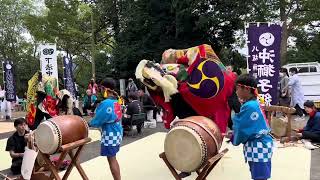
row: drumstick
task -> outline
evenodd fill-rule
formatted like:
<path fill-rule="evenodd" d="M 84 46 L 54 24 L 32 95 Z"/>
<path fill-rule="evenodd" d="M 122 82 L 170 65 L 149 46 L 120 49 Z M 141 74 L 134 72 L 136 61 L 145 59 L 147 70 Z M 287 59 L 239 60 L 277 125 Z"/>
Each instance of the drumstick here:
<path fill-rule="evenodd" d="M 269 135 L 270 135 L 272 139 L 276 139 L 276 137 L 274 137 L 270 132 Z"/>

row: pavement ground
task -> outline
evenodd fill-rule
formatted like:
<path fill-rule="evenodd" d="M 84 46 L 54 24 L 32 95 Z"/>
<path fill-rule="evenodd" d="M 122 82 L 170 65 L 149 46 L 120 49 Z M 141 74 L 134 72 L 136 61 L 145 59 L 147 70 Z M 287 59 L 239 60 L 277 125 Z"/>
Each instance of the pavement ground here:
<path fill-rule="evenodd" d="M 143 129 L 143 134 L 132 137 L 125 136 L 120 151 L 117 156 L 121 168 L 122 180 L 142 180 L 146 179 L 159 180 L 165 180 L 174 179 L 164 162 L 159 158 L 159 154 L 163 151 L 163 144 L 167 130 L 164 129 L 162 124 L 158 123 L 156 129 Z M 285 179 L 296 180 L 320 180 L 320 149 L 311 151 L 306 149 L 300 144 L 296 144 L 296 146 L 283 148 L 277 148 L 274 154 L 272 164 L 272 176 L 271 180 L 281 180 Z M 240 180 L 246 180 L 251 179 L 248 166 L 244 161 L 241 146 L 235 147 L 225 143 L 222 148 L 228 147 L 230 151 L 225 155 L 219 163 L 210 174 L 207 179 Z M 80 158 L 81 165 L 90 179 L 99 180 L 112 179 L 106 157 L 99 156 L 100 146 L 99 140 L 100 138 L 100 132 L 95 129 L 90 129 L 89 136 L 93 139 L 90 143 L 86 145 L 84 150 Z M 11 162 L 10 156 L 5 150 L 7 139 L 14 131 L 13 122 L 0 122 L 0 172 L 8 174 Z M 82 179 L 74 167 L 69 179 L 76 180 Z M 196 176 L 194 172 L 191 176 L 184 180 L 196 179 Z M 24 114 L 19 112 L 14 114 L 15 117 L 20 117 Z M 61 176 L 64 171 L 60 172 Z"/>

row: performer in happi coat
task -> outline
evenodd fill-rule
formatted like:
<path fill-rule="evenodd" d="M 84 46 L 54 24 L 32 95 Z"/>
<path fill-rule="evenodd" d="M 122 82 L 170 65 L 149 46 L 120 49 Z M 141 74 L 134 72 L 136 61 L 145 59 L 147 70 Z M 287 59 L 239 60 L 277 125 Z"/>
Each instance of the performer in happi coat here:
<path fill-rule="evenodd" d="M 273 152 L 273 147 L 274 145 L 272 137 L 270 135 L 270 128 L 268 127 L 266 118 L 264 112 L 263 112 L 257 99 L 257 84 L 254 78 L 247 74 L 239 76 L 236 82 L 236 92 L 239 99 L 242 104 L 240 112 L 233 117 L 233 136 L 231 136 L 232 143 L 237 146 L 243 144 L 243 149 L 245 160 L 249 165 L 252 179 L 257 180 L 265 180 L 270 178 L 271 174 L 271 160 Z"/>
<path fill-rule="evenodd" d="M 107 78 L 102 81 L 101 85 L 102 87 L 101 91 L 106 99 L 97 107 L 95 116 L 94 117 L 89 124 L 90 126 L 95 127 L 101 128 L 102 132 L 101 139 L 101 156 L 106 156 L 108 160 L 111 172 L 113 176 L 114 180 L 121 180 L 120 172 L 120 168 L 116 156 L 120 148 L 121 140 L 122 142 L 123 131 L 120 120 L 121 120 L 122 116 L 121 106 L 118 99 L 119 98 L 118 94 L 115 90 L 116 86 L 115 80 L 111 78 Z"/>

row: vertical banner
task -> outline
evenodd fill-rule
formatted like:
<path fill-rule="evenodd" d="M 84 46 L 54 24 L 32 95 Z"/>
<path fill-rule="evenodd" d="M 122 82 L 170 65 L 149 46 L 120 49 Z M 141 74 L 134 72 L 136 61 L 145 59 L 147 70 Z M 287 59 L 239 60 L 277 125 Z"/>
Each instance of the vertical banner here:
<path fill-rule="evenodd" d="M 280 61 L 280 52 L 282 24 L 262 23 L 249 23 L 246 27 L 248 51 L 248 73 L 252 75 L 257 79 L 260 96 L 263 97 L 266 105 L 276 105 L 278 102 L 278 91 L 277 89 L 279 77 Z"/>
<path fill-rule="evenodd" d="M 40 45 L 41 52 L 40 53 L 41 68 L 42 76 L 50 76 L 56 78 L 58 81 L 58 72 L 57 59 L 56 44 L 44 44 Z"/>
<path fill-rule="evenodd" d="M 9 101 L 16 101 L 16 90 L 15 86 L 14 75 L 13 62 L 11 61 L 2 61 L 4 84 L 4 88 L 6 92 L 6 100 Z"/>
<path fill-rule="evenodd" d="M 67 57 L 65 57 L 63 58 L 64 70 L 64 85 L 65 89 L 69 91 L 76 100 L 76 90 L 74 81 L 73 76 L 73 67 L 72 60 Z"/>

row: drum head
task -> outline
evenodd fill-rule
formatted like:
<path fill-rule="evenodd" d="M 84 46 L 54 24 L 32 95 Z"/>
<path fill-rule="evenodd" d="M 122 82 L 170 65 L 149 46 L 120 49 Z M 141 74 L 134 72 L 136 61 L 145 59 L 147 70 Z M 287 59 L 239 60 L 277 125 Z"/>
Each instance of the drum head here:
<path fill-rule="evenodd" d="M 41 152 L 47 154 L 51 154 L 55 153 L 59 145 L 59 131 L 52 123 L 52 122 L 47 121 L 40 124 L 35 131 L 35 142 L 37 146 Z"/>
<path fill-rule="evenodd" d="M 203 161 L 203 156 L 205 156 L 202 146 L 202 141 L 200 137 L 196 132 L 191 129 L 187 127 L 182 126 L 178 126 L 170 130 L 165 139 L 164 148 L 166 156 L 171 165 L 176 169 L 183 172 L 192 172 L 197 170 L 201 165 Z"/>

